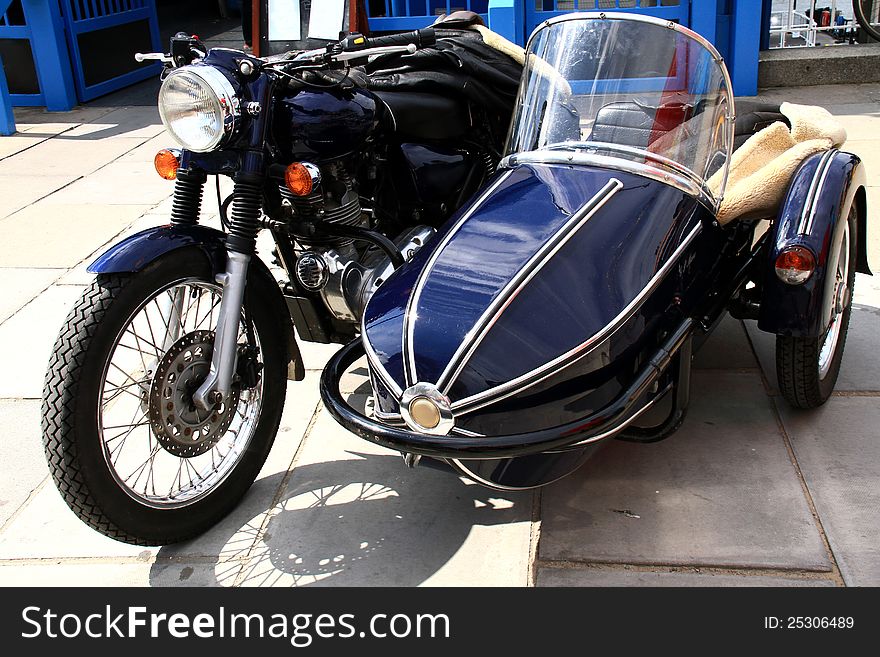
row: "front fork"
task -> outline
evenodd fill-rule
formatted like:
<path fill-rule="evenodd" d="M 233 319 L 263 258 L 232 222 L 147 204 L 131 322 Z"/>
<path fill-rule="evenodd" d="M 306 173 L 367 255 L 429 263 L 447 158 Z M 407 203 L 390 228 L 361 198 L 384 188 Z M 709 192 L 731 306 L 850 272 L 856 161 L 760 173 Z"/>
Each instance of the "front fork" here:
<path fill-rule="evenodd" d="M 259 232 L 266 167 L 265 152 L 269 127 L 269 118 L 274 82 L 264 75 L 256 78 L 250 86 L 251 96 L 257 109 L 246 130 L 250 149 L 242 152 L 239 169 L 235 176 L 235 187 L 226 245 L 227 256 L 225 272 L 218 275 L 216 279 L 223 289 L 209 375 L 193 395 L 194 404 L 203 409 L 211 409 L 229 398 L 237 365 L 239 328 L 242 314 L 249 264 L 256 251 L 256 239 Z"/>
<path fill-rule="evenodd" d="M 226 244 L 226 271 L 217 274 L 215 281 L 223 287 L 215 334 L 211 364 L 208 376 L 193 395 L 193 404 L 207 411 L 229 398 L 237 365 L 238 340 L 249 265 L 255 250 L 261 212 L 263 183 L 261 154 L 249 153 L 245 158 L 245 165 L 236 176 L 230 226 Z M 175 223 L 196 223 L 199 215 L 202 191 L 206 178 L 203 172 L 196 170 L 183 170 L 178 173 L 171 220 Z M 173 319 L 180 315 L 183 298 L 169 299 L 170 330 L 166 340 L 173 344 L 179 336 L 172 328 L 180 324 Z"/>
<path fill-rule="evenodd" d="M 233 201 L 227 245 L 226 271 L 217 275 L 216 280 L 223 287 L 209 375 L 193 395 L 194 404 L 203 409 L 210 409 L 229 398 L 237 365 L 238 337 L 250 261 L 255 252 L 262 202 L 263 176 L 243 170 L 236 175 Z M 261 168 L 263 158 L 251 152 L 257 162 L 250 162 L 250 170 Z"/>

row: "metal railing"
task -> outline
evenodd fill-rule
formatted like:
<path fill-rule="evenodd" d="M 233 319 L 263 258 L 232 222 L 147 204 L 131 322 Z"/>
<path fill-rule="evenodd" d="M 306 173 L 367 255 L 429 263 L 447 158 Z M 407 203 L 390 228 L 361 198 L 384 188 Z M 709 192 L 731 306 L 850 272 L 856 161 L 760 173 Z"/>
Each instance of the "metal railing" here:
<path fill-rule="evenodd" d="M 854 18 L 851 0 L 777 0 L 773 1 L 769 32 L 770 36 L 770 48 L 812 47 L 848 43 L 854 43 L 858 25 Z"/>

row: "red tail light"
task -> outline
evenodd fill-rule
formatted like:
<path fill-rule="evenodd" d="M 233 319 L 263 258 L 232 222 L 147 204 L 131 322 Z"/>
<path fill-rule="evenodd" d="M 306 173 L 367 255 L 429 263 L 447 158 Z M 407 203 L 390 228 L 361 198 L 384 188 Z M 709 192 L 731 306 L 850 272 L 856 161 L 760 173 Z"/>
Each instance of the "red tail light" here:
<path fill-rule="evenodd" d="M 807 281 L 815 269 L 816 265 L 815 257 L 810 250 L 802 246 L 791 246 L 784 249 L 777 258 L 775 264 L 776 273 L 780 280 L 791 285 L 799 285 Z"/>

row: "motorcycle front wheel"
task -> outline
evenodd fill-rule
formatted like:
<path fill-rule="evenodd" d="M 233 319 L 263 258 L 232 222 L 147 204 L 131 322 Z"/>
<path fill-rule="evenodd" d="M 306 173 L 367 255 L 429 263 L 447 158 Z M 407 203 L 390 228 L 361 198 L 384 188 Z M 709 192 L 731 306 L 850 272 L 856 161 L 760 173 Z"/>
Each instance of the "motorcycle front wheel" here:
<path fill-rule="evenodd" d="M 197 537 L 229 513 L 254 481 L 270 450 L 279 426 L 286 390 L 287 347 L 281 319 L 272 315 L 269 293 L 249 280 L 239 331 L 239 375 L 229 399 L 206 411 L 192 404 L 192 395 L 209 371 L 222 288 L 214 282 L 208 262 L 198 250 L 180 250 L 156 260 L 138 273 L 99 275 L 68 316 L 56 342 L 46 378 L 42 408 L 43 442 L 52 478 L 69 507 L 87 525 L 116 540 L 142 545 L 161 545 Z"/>

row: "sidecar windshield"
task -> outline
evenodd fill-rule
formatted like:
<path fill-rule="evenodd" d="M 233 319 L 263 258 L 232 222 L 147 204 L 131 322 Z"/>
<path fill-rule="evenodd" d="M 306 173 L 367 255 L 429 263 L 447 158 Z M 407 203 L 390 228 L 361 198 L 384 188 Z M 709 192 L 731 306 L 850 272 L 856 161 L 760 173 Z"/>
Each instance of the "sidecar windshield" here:
<path fill-rule="evenodd" d="M 548 21 L 534 32 L 527 48 L 527 59 L 506 151 L 509 161 L 587 163 L 631 170 L 680 186 L 716 208 L 723 193 L 732 143 L 734 110 L 728 75 L 716 50 L 703 38 L 676 24 L 644 16 L 618 13 L 574 13 Z"/>

